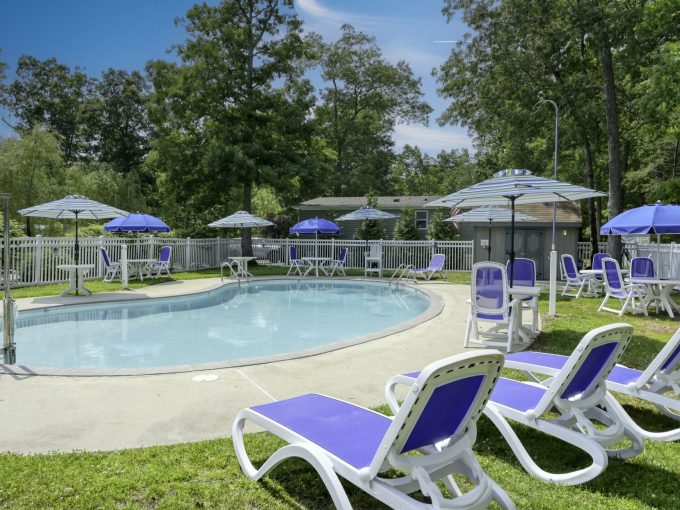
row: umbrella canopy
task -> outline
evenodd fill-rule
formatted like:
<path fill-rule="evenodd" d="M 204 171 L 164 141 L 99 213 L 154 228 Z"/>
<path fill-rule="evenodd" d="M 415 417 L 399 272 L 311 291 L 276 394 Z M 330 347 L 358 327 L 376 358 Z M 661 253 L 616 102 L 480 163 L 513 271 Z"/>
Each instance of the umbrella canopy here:
<path fill-rule="evenodd" d="M 333 222 L 322 218 L 315 217 L 301 221 L 289 229 L 290 234 L 338 234 L 342 232 L 342 228 Z"/>
<path fill-rule="evenodd" d="M 588 198 L 607 196 L 606 194 L 587 188 L 555 180 L 531 175 L 530 170 L 518 169 L 497 171 L 492 179 L 481 182 L 425 205 L 429 207 L 463 207 L 467 206 L 510 205 L 512 214 L 511 225 L 511 243 L 510 254 L 511 268 L 514 267 L 514 220 L 516 204 L 573 201 Z M 513 283 L 512 268 L 509 277 L 511 287 Z"/>
<path fill-rule="evenodd" d="M 680 233 L 680 206 L 676 205 L 664 205 L 659 201 L 653 205 L 646 205 L 625 211 L 607 222 L 601 228 L 600 233 L 603 235 L 620 234 L 618 235 L 635 234 L 676 234 Z"/>
<path fill-rule="evenodd" d="M 68 195 L 62 199 L 51 202 L 22 209 L 18 211 L 22 216 L 61 219 L 93 219 L 97 220 L 128 216 L 128 212 L 91 200 L 86 197 L 78 195 Z"/>
<path fill-rule="evenodd" d="M 76 219 L 76 225 L 74 252 L 75 265 L 78 265 L 80 261 L 79 252 L 78 219 L 92 219 L 97 220 L 129 216 L 128 212 L 91 200 L 86 197 L 79 195 L 68 195 L 62 199 L 19 210 L 20 215 L 31 217 L 36 217 L 58 219 Z M 76 270 L 76 287 L 78 287 L 77 274 Z"/>
<path fill-rule="evenodd" d="M 274 224 L 270 221 L 251 214 L 245 211 L 236 211 L 234 214 L 213 222 L 208 225 L 209 227 L 218 228 L 251 228 L 269 226 Z"/>
<path fill-rule="evenodd" d="M 491 226 L 492 222 L 508 222 L 512 221 L 513 215 L 513 211 L 498 207 L 481 207 L 451 217 L 444 220 L 446 222 L 468 222 L 472 223 L 489 221 L 489 242 L 491 238 Z M 514 220 L 523 222 L 530 221 L 538 221 L 537 218 L 521 213 L 514 212 Z M 485 248 L 488 253 L 488 260 L 490 260 L 491 247 L 490 244 Z"/>
<path fill-rule="evenodd" d="M 167 232 L 171 230 L 167 224 L 158 218 L 151 215 L 139 213 L 134 213 L 124 217 L 119 217 L 112 220 L 104 225 L 104 230 L 108 232 L 121 233 L 135 232 L 136 233 Z"/>
<path fill-rule="evenodd" d="M 360 208 L 352 212 L 336 218 L 336 221 L 351 221 L 374 220 L 392 219 L 399 217 L 397 215 L 373 208 L 367 205 Z"/>

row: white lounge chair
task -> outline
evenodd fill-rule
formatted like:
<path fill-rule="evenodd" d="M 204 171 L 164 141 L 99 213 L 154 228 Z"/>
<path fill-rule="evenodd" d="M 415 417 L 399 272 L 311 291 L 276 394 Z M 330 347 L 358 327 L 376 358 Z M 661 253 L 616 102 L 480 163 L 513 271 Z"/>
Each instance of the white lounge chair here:
<path fill-rule="evenodd" d="M 609 390 L 650 402 L 658 408 L 662 413 L 678 422 L 678 428 L 669 431 L 655 432 L 644 429 L 636 424 L 635 428 L 643 436 L 652 440 L 665 441 L 680 440 L 680 330 L 679 328 L 664 347 L 651 362 L 645 370 L 641 371 L 616 364 L 606 380 L 606 385 Z M 563 355 L 527 351 L 510 355 L 506 359 L 506 367 L 521 370 L 538 382 L 534 374 L 556 376 L 569 358 Z"/>
<path fill-rule="evenodd" d="M 116 276 L 120 274 L 121 270 L 120 262 L 111 262 L 106 248 L 101 247 L 100 250 L 102 256 L 105 272 L 103 281 L 107 282 L 111 282 Z"/>
<path fill-rule="evenodd" d="M 411 276 L 415 282 L 418 276 L 422 276 L 426 280 L 431 280 L 435 273 L 439 273 L 442 278 L 444 277 L 443 270 L 445 263 L 445 254 L 434 254 L 431 259 L 427 268 L 413 268 L 408 270 L 408 275 Z"/>
<path fill-rule="evenodd" d="M 317 394 L 310 394 L 242 410 L 236 416 L 232 430 L 235 451 L 243 472 L 251 479 L 258 480 L 277 465 L 291 457 L 299 457 L 310 463 L 318 473 L 329 492 L 337 509 L 352 509 L 339 477 L 343 478 L 392 508 L 433 509 L 446 508 L 473 509 L 484 508 L 495 500 L 501 508 L 512 509 L 514 505 L 506 493 L 482 470 L 472 450 L 476 435 L 476 423 L 502 367 L 503 357 L 498 351 L 487 350 L 458 355 L 430 364 L 425 368 L 397 414 L 392 418 L 348 402 Z M 243 429 L 248 420 L 288 442 L 257 469 L 251 463 L 243 443 Z M 475 486 L 463 494 L 451 474 L 463 473 Z M 431 505 L 416 500 L 408 495 L 419 490 L 431 499 Z M 406 473 L 397 479 L 379 476 L 392 468 Z M 446 498 L 436 483 L 440 479 L 451 496 Z M 423 455 L 410 455 L 417 450 Z"/>
<path fill-rule="evenodd" d="M 605 293 L 605 297 L 598 310 L 599 311 L 608 311 L 616 313 L 621 318 L 629 308 L 634 313 L 643 313 L 646 317 L 648 314 L 647 309 L 643 304 L 645 296 L 646 286 L 637 284 L 625 284 L 621 272 L 618 262 L 614 259 L 610 258 L 602 258 L 602 273 Z M 618 298 L 621 304 L 621 308 L 617 309 L 606 306 L 610 298 Z"/>
<path fill-rule="evenodd" d="M 632 420 L 606 390 L 605 379 L 629 342 L 633 330 L 632 326 L 625 324 L 614 324 L 592 330 L 584 337 L 556 375 L 545 385 L 533 382 L 524 382 L 500 377 L 484 411 L 499 430 L 524 468 L 532 475 L 544 481 L 565 485 L 579 484 L 592 479 L 601 473 L 608 465 L 608 457 L 625 458 L 636 456 L 644 450 L 644 441 Z M 507 420 L 512 420 L 560 439 L 582 450 L 592 458 L 592 465 L 566 473 L 551 473 L 544 470 L 535 463 Z M 399 409 L 394 389 L 399 385 L 412 385 L 419 373 L 415 372 L 390 378 L 386 387 L 386 397 L 392 410 Z M 628 438 L 630 445 L 615 449 L 608 448 Z"/>

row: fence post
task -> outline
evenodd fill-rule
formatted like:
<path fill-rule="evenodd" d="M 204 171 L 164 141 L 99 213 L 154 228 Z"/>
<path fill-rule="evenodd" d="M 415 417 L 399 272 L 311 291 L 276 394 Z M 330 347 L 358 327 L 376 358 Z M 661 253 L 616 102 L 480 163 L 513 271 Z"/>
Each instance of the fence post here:
<path fill-rule="evenodd" d="M 127 244 L 125 243 L 121 245 L 121 254 L 120 258 L 121 270 L 121 285 L 123 289 L 129 289 L 128 280 Z"/>
<path fill-rule="evenodd" d="M 34 267 L 34 276 L 33 278 L 36 283 L 41 283 L 42 279 L 42 235 L 36 235 L 35 242 Z"/>
<path fill-rule="evenodd" d="M 189 237 L 186 238 L 185 256 L 186 270 L 190 270 L 191 266 L 191 246 L 190 248 L 191 238 Z"/>
<path fill-rule="evenodd" d="M 100 235 L 98 238 L 97 259 L 96 266 L 97 264 L 97 274 L 99 279 L 103 278 L 104 274 L 104 270 L 102 258 L 101 254 L 101 250 L 104 246 L 104 236 Z"/>
<path fill-rule="evenodd" d="M 150 259 L 155 259 L 154 255 L 155 239 L 153 235 L 150 235 L 147 239 L 147 246 L 148 244 L 147 253 L 147 258 Z"/>
<path fill-rule="evenodd" d="M 216 237 L 216 249 L 214 250 L 215 256 L 215 262 L 213 267 L 220 267 L 221 262 L 221 239 L 218 235 L 218 237 Z"/>

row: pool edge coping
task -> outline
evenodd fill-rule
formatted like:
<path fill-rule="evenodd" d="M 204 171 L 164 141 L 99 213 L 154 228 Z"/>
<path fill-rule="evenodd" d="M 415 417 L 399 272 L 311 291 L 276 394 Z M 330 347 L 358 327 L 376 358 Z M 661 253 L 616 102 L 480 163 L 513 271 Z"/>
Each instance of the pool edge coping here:
<path fill-rule="evenodd" d="M 69 368 L 0 364 L 0 375 L 7 375 L 19 377 L 124 377 L 166 375 L 224 369 L 267 364 L 284 361 L 303 359 L 340 350 L 383 338 L 405 331 L 424 323 L 440 315 L 444 307 L 444 300 L 439 294 L 427 288 L 409 284 L 408 287 L 423 293 L 429 298 L 428 308 L 419 315 L 395 325 L 376 332 L 363 335 L 313 348 L 269 356 L 255 357 L 196 364 L 176 365 L 146 368 Z M 237 285 L 235 281 L 223 281 L 202 290 L 155 297 L 134 297 L 130 295 L 122 295 L 120 299 L 102 300 L 95 303 L 73 303 L 51 304 L 29 309 L 33 311 L 54 307 L 112 303 L 145 299 L 159 299 L 202 294 L 212 292 L 225 285 Z M 356 281 L 387 285 L 389 281 L 360 277 L 341 278 L 340 281 Z M 297 280 L 308 281 L 308 278 L 273 276 L 252 277 L 252 280 Z M 339 281 L 332 278 L 318 278 L 325 281 Z"/>

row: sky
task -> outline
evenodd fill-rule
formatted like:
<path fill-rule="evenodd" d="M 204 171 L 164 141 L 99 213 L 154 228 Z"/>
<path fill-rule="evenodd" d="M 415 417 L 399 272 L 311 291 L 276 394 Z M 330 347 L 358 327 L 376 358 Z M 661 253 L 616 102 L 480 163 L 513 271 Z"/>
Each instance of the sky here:
<path fill-rule="evenodd" d="M 182 28 L 174 24 L 175 19 L 184 15 L 195 0 L 0 0 L 0 59 L 9 65 L 8 75 L 11 80 L 18 59 L 22 54 L 44 59 L 54 57 L 60 62 L 72 68 L 79 67 L 89 75 L 98 77 L 108 68 L 143 71 L 145 63 L 150 60 L 173 58 L 169 51 L 173 45 L 182 43 L 186 37 Z M 448 24 L 441 12 L 442 0 L 295 0 L 295 8 L 303 21 L 305 30 L 320 33 L 327 42 L 339 38 L 341 24 L 350 23 L 358 30 L 375 37 L 384 57 L 391 62 L 406 60 L 421 79 L 425 100 L 435 109 L 428 125 L 397 125 L 394 137 L 398 151 L 405 144 L 416 145 L 432 156 L 442 150 L 471 148 L 471 140 L 465 130 L 458 126 L 439 126 L 436 121 L 447 105 L 447 101 L 437 96 L 437 82 L 430 72 L 445 61 L 455 41 L 461 39 L 468 28 L 460 20 L 454 20 Z M 0 136 L 10 136 L 12 131 L 0 122 Z"/>

